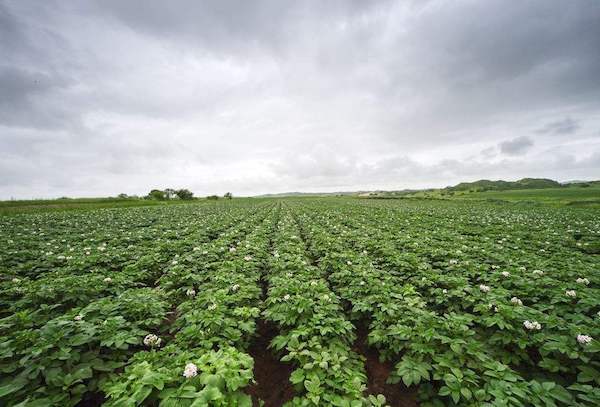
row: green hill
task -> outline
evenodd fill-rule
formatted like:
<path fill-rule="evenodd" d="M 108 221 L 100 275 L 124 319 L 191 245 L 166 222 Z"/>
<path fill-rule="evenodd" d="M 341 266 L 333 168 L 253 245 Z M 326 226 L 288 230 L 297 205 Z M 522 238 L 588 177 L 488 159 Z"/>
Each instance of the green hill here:
<path fill-rule="evenodd" d="M 499 180 L 495 181 L 487 180 L 480 180 L 473 182 L 466 182 L 460 183 L 452 187 L 444 188 L 448 191 L 475 191 L 479 192 L 488 191 L 499 191 L 525 189 L 533 189 L 560 188 L 562 185 L 558 182 L 550 179 L 538 178 L 524 178 L 517 181 L 507 181 Z"/>

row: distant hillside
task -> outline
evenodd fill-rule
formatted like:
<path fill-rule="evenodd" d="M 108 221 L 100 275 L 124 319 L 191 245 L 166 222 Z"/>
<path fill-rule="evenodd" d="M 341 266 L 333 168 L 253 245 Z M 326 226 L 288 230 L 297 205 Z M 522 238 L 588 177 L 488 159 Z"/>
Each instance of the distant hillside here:
<path fill-rule="evenodd" d="M 356 195 L 362 192 L 286 192 L 282 193 L 266 194 L 255 196 L 261 198 L 286 197 L 300 197 L 307 196 L 305 197 L 316 196 L 343 196 Z"/>
<path fill-rule="evenodd" d="M 495 181 L 487 180 L 480 180 L 473 182 L 466 182 L 460 183 L 452 187 L 444 188 L 448 191 L 476 191 L 480 192 L 485 191 L 502 191 L 507 190 L 530 189 L 560 188 L 562 185 L 558 182 L 550 179 L 538 178 L 524 178 L 517 181 L 507 181 L 499 180 Z"/>

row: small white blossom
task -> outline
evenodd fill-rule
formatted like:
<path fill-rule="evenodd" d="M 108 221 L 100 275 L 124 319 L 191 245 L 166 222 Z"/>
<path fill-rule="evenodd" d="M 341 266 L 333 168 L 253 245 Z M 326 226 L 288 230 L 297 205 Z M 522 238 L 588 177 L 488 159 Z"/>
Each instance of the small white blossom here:
<path fill-rule="evenodd" d="M 519 271 L 526 271 L 526 267 L 522 266 L 520 268 L 519 266 Z"/>
<path fill-rule="evenodd" d="M 178 263 L 178 261 L 177 260 L 173 260 L 172 263 L 172 265 L 177 265 Z"/>
<path fill-rule="evenodd" d="M 447 294 L 448 292 L 448 290 L 446 289 L 444 289 L 442 290 L 443 294 Z"/>
<path fill-rule="evenodd" d="M 81 321 L 83 318 L 84 317 L 80 315 L 76 315 L 74 318 L 75 321 Z"/>
<path fill-rule="evenodd" d="M 19 283 L 21 280 L 18 278 L 13 278 L 11 281 L 14 283 Z"/>
<path fill-rule="evenodd" d="M 144 345 L 148 346 L 149 347 L 159 347 L 162 341 L 157 335 L 152 334 L 148 334 L 144 339 L 143 341 Z"/>
<path fill-rule="evenodd" d="M 575 298 L 576 296 L 576 291 L 574 290 L 567 290 L 566 289 L 565 294 L 568 297 Z"/>
<path fill-rule="evenodd" d="M 534 270 L 533 269 L 532 274 L 536 275 L 540 275 L 540 276 L 544 274 L 545 273 L 541 270 Z"/>
<path fill-rule="evenodd" d="M 540 324 L 536 321 L 530 321 L 526 320 L 523 324 L 526 329 L 531 330 L 541 330 L 541 324 Z"/>
<path fill-rule="evenodd" d="M 510 275 L 511 274 L 507 271 L 504 271 L 500 274 L 504 277 L 509 277 Z"/>
<path fill-rule="evenodd" d="M 247 254 L 244 258 L 245 261 L 251 261 L 253 259 L 252 256 L 248 255 Z"/>
<path fill-rule="evenodd" d="M 579 278 L 575 281 L 580 284 L 589 285 L 590 282 L 589 281 L 587 278 Z"/>
<path fill-rule="evenodd" d="M 290 299 L 290 295 L 289 294 L 285 294 L 287 295 L 284 295 L 283 300 L 286 301 Z"/>
<path fill-rule="evenodd" d="M 234 247 L 230 247 L 229 250 L 229 252 L 235 252 L 236 250 L 236 248 Z"/>
<path fill-rule="evenodd" d="M 235 292 L 238 290 L 239 290 L 240 286 L 239 284 L 234 284 L 231 288 L 232 291 Z"/>
<path fill-rule="evenodd" d="M 359 284 L 359 285 L 364 286 L 366 284 L 364 280 L 363 282 L 362 279 Z"/>
<path fill-rule="evenodd" d="M 186 296 L 190 297 L 194 297 L 196 295 L 196 291 L 192 288 L 191 288 L 187 290 L 186 291 Z"/>
<path fill-rule="evenodd" d="M 187 364 L 186 365 L 183 374 L 184 377 L 188 378 L 195 377 L 197 374 L 197 366 L 193 363 L 189 363 Z"/>
<path fill-rule="evenodd" d="M 451 259 L 450 261 L 449 259 L 449 264 L 454 265 L 456 265 L 458 262 L 459 261 L 455 259 Z"/>
<path fill-rule="evenodd" d="M 347 263 L 348 266 L 351 266 L 352 264 L 352 262 L 348 260 Z"/>
<path fill-rule="evenodd" d="M 207 307 L 209 308 L 207 309 L 211 310 L 211 311 L 216 309 L 217 307 L 217 305 L 213 303 Z"/>
<path fill-rule="evenodd" d="M 515 304 L 520 306 L 523 305 L 522 300 L 521 300 L 517 297 L 512 297 L 510 301 L 511 301 L 511 303 Z"/>
<path fill-rule="evenodd" d="M 107 277 L 102 280 L 107 283 L 108 283 L 112 282 L 112 278 L 108 277 Z"/>
<path fill-rule="evenodd" d="M 591 336 L 587 335 L 579 334 L 577 337 L 577 341 L 581 344 L 586 345 L 592 342 L 593 338 Z"/>
<path fill-rule="evenodd" d="M 482 283 L 479 287 L 480 290 L 485 293 L 489 292 L 492 289 L 488 286 L 483 284 Z"/>

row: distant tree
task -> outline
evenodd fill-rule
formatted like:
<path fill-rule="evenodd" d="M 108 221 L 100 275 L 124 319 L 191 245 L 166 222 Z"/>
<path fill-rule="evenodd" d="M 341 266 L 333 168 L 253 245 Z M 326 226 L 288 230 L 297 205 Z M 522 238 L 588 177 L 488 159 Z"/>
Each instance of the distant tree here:
<path fill-rule="evenodd" d="M 175 196 L 177 191 L 171 188 L 166 188 L 164 191 L 165 199 L 171 199 Z"/>
<path fill-rule="evenodd" d="M 120 193 L 117 197 L 120 199 L 126 199 L 130 197 L 128 195 L 124 193 Z"/>
<path fill-rule="evenodd" d="M 146 197 L 148 199 L 160 200 L 164 200 L 166 199 L 165 192 L 157 189 L 152 189 Z"/>
<path fill-rule="evenodd" d="M 208 195 L 206 199 L 211 200 L 217 200 L 220 198 L 216 195 L 210 195 L 209 197 Z"/>
<path fill-rule="evenodd" d="M 228 192 L 224 194 L 224 198 L 227 199 L 232 199 L 233 197 L 232 193 L 230 192 Z"/>
<path fill-rule="evenodd" d="M 180 189 L 175 192 L 175 193 L 177 197 L 182 200 L 189 200 L 193 199 L 193 193 L 187 189 Z"/>

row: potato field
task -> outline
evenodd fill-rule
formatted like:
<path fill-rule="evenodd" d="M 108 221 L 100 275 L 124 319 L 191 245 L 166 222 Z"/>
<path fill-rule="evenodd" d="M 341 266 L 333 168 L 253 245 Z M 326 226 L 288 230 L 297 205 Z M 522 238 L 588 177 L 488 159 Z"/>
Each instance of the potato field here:
<path fill-rule="evenodd" d="M 0 405 L 5 406 L 283 406 L 600 406 L 600 213 L 599 209 L 475 202 L 405 199 L 297 198 L 293 199 L 238 199 L 180 205 L 17 214 L 0 216 Z"/>

